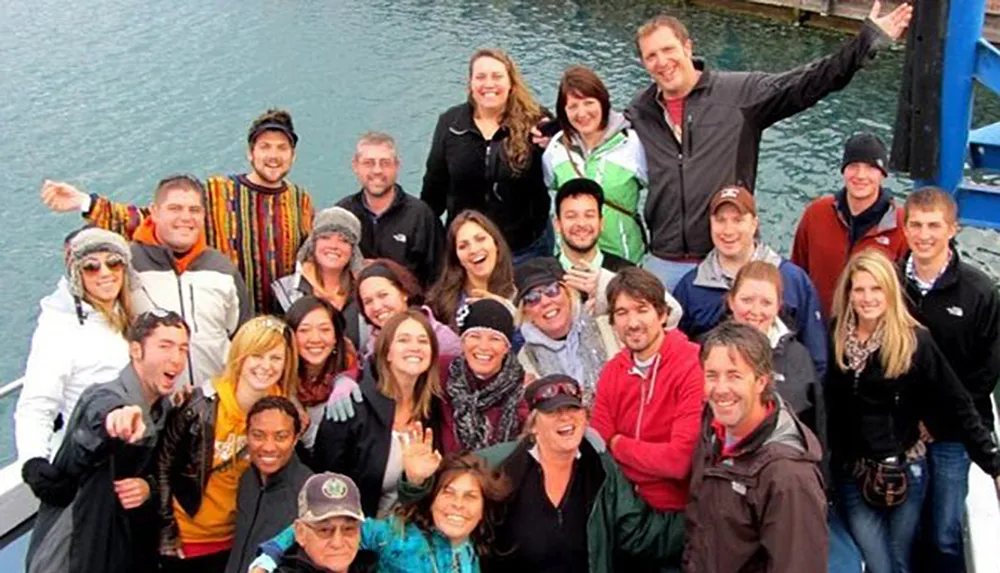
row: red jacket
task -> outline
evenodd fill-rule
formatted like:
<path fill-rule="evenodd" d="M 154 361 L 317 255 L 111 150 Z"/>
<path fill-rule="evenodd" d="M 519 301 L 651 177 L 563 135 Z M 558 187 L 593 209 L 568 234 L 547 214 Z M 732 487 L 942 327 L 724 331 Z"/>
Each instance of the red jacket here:
<path fill-rule="evenodd" d="M 848 225 L 838 210 L 835 195 L 826 195 L 812 201 L 806 208 L 797 227 L 790 261 L 807 271 L 818 293 L 822 310 L 826 318 L 830 317 L 834 293 L 839 276 L 853 254 L 872 247 L 881 250 L 893 261 L 903 257 L 907 250 L 907 245 L 903 230 L 903 211 L 892 202 L 884 217 L 853 245 L 849 244 L 850 238 Z"/>
<path fill-rule="evenodd" d="M 635 486 L 637 493 L 656 510 L 682 510 L 687 502 L 692 458 L 698 437 L 704 391 L 703 372 L 698 358 L 699 347 L 678 330 L 667 330 L 659 352 L 659 361 L 647 373 L 652 380 L 647 380 L 635 370 L 631 351 L 625 348 L 605 365 L 598 381 L 591 425 L 609 444 L 613 436 L 620 435 L 611 452 L 624 474 Z"/>

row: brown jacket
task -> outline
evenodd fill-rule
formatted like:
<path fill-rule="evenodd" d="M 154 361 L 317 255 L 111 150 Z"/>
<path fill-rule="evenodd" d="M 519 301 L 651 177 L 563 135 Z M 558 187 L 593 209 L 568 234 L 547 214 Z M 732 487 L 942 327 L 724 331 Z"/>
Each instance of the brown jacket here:
<path fill-rule="evenodd" d="M 690 498 L 686 508 L 687 536 L 682 569 L 688 573 L 756 573 L 801 572 L 820 573 L 827 571 L 827 549 L 826 502 L 820 468 L 821 450 L 818 440 L 779 399 L 775 408 L 752 434 L 723 455 L 723 433 L 713 419 L 710 406 L 706 406 L 693 464 Z"/>

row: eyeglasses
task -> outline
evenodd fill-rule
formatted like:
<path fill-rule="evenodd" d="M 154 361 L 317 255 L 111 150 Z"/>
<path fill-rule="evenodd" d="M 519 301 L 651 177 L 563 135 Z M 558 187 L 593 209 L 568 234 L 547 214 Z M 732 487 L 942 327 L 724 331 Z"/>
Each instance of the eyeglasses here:
<path fill-rule="evenodd" d="M 550 284 L 533 288 L 522 297 L 523 303 L 527 306 L 533 306 L 541 302 L 543 296 L 550 298 L 556 298 L 560 293 L 560 288 L 561 286 L 559 282 L 554 282 Z"/>
<path fill-rule="evenodd" d="M 343 536 L 351 536 L 355 534 L 359 531 L 359 527 L 357 523 L 348 523 L 336 525 L 327 525 L 315 526 L 307 522 L 303 522 L 318 538 L 329 541 L 334 537 L 335 533 L 339 530 Z"/>
<path fill-rule="evenodd" d="M 531 407 L 534 408 L 542 402 L 550 399 L 559 395 L 567 395 L 576 398 L 580 398 L 580 389 L 578 385 L 567 382 L 557 382 L 547 385 L 538 390 L 532 397 Z"/>
<path fill-rule="evenodd" d="M 80 268 L 85 274 L 92 275 L 99 273 L 102 267 L 106 267 L 110 272 L 115 272 L 123 269 L 125 265 L 125 261 L 121 256 L 113 255 L 102 261 L 99 259 L 93 258 L 87 259 L 81 263 Z"/>

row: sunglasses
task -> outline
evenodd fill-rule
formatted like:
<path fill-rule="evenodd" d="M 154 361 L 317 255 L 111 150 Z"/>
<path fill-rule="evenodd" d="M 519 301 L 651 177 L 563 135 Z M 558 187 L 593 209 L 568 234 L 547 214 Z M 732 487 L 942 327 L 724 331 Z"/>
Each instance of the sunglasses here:
<path fill-rule="evenodd" d="M 533 408 L 539 405 L 540 403 L 560 395 L 567 395 L 576 398 L 580 398 L 581 391 L 578 385 L 567 382 L 556 382 L 545 386 L 538 390 L 532 398 L 531 407 Z"/>
<path fill-rule="evenodd" d="M 92 275 L 99 273 L 102 267 L 106 267 L 110 272 L 115 272 L 123 269 L 125 265 L 124 259 L 119 256 L 111 256 L 102 262 L 101 260 L 93 258 L 83 261 L 80 266 L 81 269 L 85 274 Z"/>
<path fill-rule="evenodd" d="M 554 282 L 547 285 L 537 287 L 532 289 L 522 297 L 522 300 L 526 306 L 533 306 L 541 302 L 543 296 L 550 298 L 555 298 L 559 296 L 561 286 L 559 282 Z"/>

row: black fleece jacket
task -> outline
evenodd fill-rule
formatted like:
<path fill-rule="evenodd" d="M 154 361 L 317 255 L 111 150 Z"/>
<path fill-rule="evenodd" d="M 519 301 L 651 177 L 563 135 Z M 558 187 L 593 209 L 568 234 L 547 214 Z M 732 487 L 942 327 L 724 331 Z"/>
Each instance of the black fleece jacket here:
<path fill-rule="evenodd" d="M 1000 453 L 972 404 L 972 400 L 926 329 L 916 328 L 917 345 L 909 371 L 894 379 L 885 378 L 878 352 L 870 356 L 863 371 L 857 375 L 851 370 L 841 370 L 833 352 L 826 383 L 828 415 L 828 434 L 834 465 L 847 464 L 859 458 L 879 459 L 901 455 L 919 440 L 919 422 L 923 420 L 933 435 L 951 435 L 963 443 L 971 459 L 991 476 L 1000 475 Z"/>

